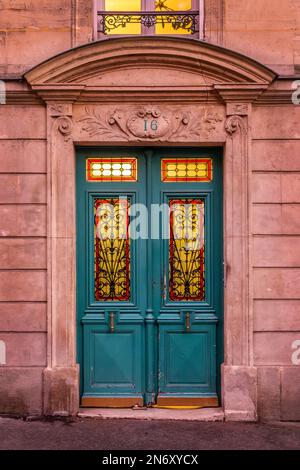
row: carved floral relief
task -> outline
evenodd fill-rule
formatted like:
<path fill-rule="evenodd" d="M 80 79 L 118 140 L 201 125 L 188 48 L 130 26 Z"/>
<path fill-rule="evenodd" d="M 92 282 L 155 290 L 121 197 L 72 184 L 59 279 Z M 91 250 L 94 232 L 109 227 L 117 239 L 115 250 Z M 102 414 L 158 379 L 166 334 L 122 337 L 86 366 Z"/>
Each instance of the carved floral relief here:
<path fill-rule="evenodd" d="M 162 107 L 148 105 L 134 108 L 127 107 L 108 110 L 104 111 L 99 107 L 86 107 L 84 116 L 77 120 L 81 134 L 86 134 L 91 138 L 98 137 L 107 140 L 142 141 L 186 141 L 203 140 L 218 129 L 223 121 L 223 114 L 213 109 L 203 107 L 197 112 L 188 107 L 181 108 L 168 106 Z"/>

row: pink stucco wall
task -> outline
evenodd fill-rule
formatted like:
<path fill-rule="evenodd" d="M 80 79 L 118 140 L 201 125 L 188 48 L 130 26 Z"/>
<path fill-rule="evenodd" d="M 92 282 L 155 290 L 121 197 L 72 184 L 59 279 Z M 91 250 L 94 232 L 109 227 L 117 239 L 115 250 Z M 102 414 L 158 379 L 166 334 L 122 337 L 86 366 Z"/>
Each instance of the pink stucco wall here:
<path fill-rule="evenodd" d="M 42 409 L 42 371 L 46 363 L 46 205 L 46 154 L 45 133 L 45 112 L 43 107 L 17 106 L 0 106 L 0 233 L 0 339 L 6 342 L 6 366 L 0 368 L 0 409 L 2 413 L 40 414 Z"/>
<path fill-rule="evenodd" d="M 254 139 L 252 155 L 252 180 L 253 190 L 251 214 L 252 219 L 254 284 L 253 295 L 254 307 L 254 363 L 258 366 L 259 378 L 258 382 L 259 412 L 262 417 L 287 420 L 300 420 L 300 377 L 297 366 L 292 366 L 291 358 L 292 352 L 291 344 L 300 338 L 300 303 L 299 299 L 300 285 L 300 224 L 300 129 L 299 125 L 300 115 L 300 106 L 280 106 L 260 107 L 254 111 L 253 134 Z"/>
<path fill-rule="evenodd" d="M 300 107 L 280 102 L 254 107 L 252 127 L 251 184 L 251 203 L 249 210 L 251 234 L 249 241 L 252 247 L 251 269 L 253 273 L 252 300 L 253 307 L 254 351 L 253 364 L 258 367 L 258 415 L 264 419 L 300 420 L 300 367 L 291 364 L 292 343 L 300 337 Z M 47 297 L 46 274 L 47 259 L 46 246 L 46 113 L 42 103 L 28 104 L 0 106 L 0 340 L 5 341 L 7 362 L 0 369 L 0 413 L 41 414 L 43 389 L 42 372 L 46 364 L 46 303 Z M 91 1 L 57 0 L 3 0 L 0 5 L 0 79 L 20 79 L 25 71 L 57 53 L 92 40 L 93 12 Z M 223 28 L 221 45 L 250 56 L 282 75 L 292 76 L 300 65 L 300 2 L 296 0 L 223 0 Z M 15 90 L 26 86 L 14 80 L 8 82 L 8 89 Z"/>

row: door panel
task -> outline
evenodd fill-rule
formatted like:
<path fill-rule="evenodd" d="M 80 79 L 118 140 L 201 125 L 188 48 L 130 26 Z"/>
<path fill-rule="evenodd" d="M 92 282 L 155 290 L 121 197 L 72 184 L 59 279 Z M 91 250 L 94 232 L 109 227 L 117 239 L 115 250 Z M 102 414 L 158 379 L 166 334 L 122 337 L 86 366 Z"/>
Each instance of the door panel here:
<path fill-rule="evenodd" d="M 214 381 L 216 363 L 215 359 L 216 345 L 215 324 L 207 325 L 195 324 L 192 318 L 189 332 L 185 326 L 181 324 L 174 324 L 160 325 L 159 332 L 160 351 L 159 370 L 160 385 L 159 389 L 160 397 L 166 394 L 173 393 L 179 396 L 186 394 L 194 397 L 215 392 Z"/>
<path fill-rule="evenodd" d="M 142 325 L 123 324 L 119 321 L 114 325 L 115 331 L 110 331 L 107 325 L 99 324 L 84 324 L 84 330 L 85 360 L 88 367 L 84 367 L 84 380 L 85 388 L 83 396 L 83 404 L 88 403 L 90 398 L 122 395 L 123 397 L 127 396 L 133 399 L 132 404 L 136 404 L 140 403 L 143 391 L 142 388 L 142 371 L 143 363 L 138 356 L 137 352 L 142 350 Z"/>
<path fill-rule="evenodd" d="M 143 404 L 145 355 L 144 325 L 147 266 L 141 262 L 146 256 L 145 240 L 133 239 L 129 236 L 130 208 L 135 203 L 146 204 L 146 194 L 143 182 L 145 175 L 145 164 L 144 157 L 136 153 L 102 149 L 101 151 L 88 150 L 79 156 L 77 163 L 77 205 L 78 275 L 77 279 L 78 291 L 78 349 L 81 356 L 81 400 L 83 406 L 130 406 Z M 141 291 L 139 287 L 142 280 L 145 290 Z"/>
<path fill-rule="evenodd" d="M 222 280 L 220 255 L 222 248 L 221 228 L 222 224 L 221 201 L 222 187 L 220 159 L 211 159 L 211 152 L 185 149 L 172 152 L 160 149 L 154 157 L 152 166 L 153 176 L 152 201 L 158 204 L 165 204 L 171 209 L 163 226 L 169 225 L 170 238 L 156 243 L 155 247 L 154 278 L 160 278 L 163 289 L 156 286 L 153 298 L 154 309 L 158 323 L 159 337 L 157 348 L 159 368 L 158 377 L 157 403 L 181 404 L 188 403 L 218 405 L 217 363 L 223 358 L 216 348 L 217 334 L 222 328 Z"/>

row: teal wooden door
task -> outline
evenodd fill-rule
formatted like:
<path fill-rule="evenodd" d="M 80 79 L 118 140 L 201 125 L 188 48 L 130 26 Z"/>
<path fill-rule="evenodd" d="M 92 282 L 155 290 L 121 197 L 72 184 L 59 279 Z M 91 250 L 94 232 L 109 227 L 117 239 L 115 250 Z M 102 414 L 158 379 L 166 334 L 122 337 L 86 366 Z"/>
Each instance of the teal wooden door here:
<path fill-rule="evenodd" d="M 219 372 L 222 359 L 222 179 L 221 150 L 215 149 L 146 150 L 104 149 L 83 149 L 77 155 L 77 238 L 78 346 L 78 356 L 81 367 L 81 398 L 83 406 L 125 406 L 158 404 L 162 406 L 181 405 L 217 406 L 220 391 Z"/>

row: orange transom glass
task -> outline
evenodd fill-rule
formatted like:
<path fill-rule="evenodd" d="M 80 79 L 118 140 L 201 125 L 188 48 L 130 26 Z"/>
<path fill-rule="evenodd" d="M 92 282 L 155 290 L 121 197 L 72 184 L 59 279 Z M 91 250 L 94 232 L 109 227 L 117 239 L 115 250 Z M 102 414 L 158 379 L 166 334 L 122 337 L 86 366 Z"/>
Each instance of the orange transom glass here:
<path fill-rule="evenodd" d="M 182 159 L 170 158 L 168 159 L 162 159 L 161 168 L 161 177 L 163 182 L 211 182 L 213 178 L 213 172 L 212 159 L 208 158 Z"/>
<path fill-rule="evenodd" d="M 92 182 L 103 181 L 107 181 L 111 182 L 116 181 L 137 181 L 137 158 L 88 158 L 87 160 L 86 167 L 87 181 Z"/>

